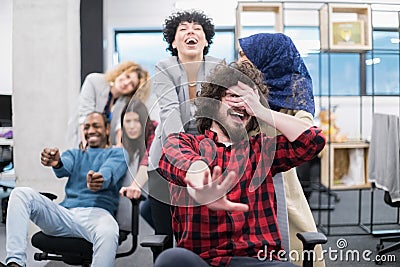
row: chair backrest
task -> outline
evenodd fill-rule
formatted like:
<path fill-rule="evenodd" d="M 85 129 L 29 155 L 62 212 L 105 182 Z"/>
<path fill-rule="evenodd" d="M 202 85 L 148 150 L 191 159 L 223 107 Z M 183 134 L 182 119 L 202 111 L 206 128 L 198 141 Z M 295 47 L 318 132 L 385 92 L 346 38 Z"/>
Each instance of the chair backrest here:
<path fill-rule="evenodd" d="M 389 192 L 387 191 L 385 191 L 384 196 L 384 202 L 388 205 L 392 207 L 398 207 L 396 208 L 400 207 L 400 201 L 393 201 L 391 197 Z"/>
<path fill-rule="evenodd" d="M 120 230 L 128 232 L 131 232 L 132 226 L 132 210 L 131 206 L 130 199 L 126 198 L 127 197 L 120 196 L 119 203 L 116 215 L 116 219 Z M 130 186 L 133 181 L 135 175 L 139 166 L 139 157 L 135 155 L 133 161 L 129 163 L 129 167 L 122 181 L 122 186 L 126 187 Z"/>

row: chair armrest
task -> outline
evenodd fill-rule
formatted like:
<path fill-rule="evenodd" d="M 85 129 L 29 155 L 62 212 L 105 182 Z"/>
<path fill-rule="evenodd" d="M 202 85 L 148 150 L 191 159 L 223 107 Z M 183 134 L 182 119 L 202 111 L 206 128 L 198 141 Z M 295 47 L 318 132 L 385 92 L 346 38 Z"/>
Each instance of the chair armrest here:
<path fill-rule="evenodd" d="M 146 197 L 143 195 L 142 195 L 137 199 L 128 199 L 131 201 L 132 205 L 132 206 L 136 206 L 140 204 L 140 202 L 146 200 Z"/>
<path fill-rule="evenodd" d="M 142 241 L 140 244 L 142 247 L 148 247 L 152 250 L 153 256 L 153 262 L 155 262 L 158 256 L 164 251 L 164 247 L 166 244 L 168 240 L 168 236 L 166 235 L 153 235 L 151 236 L 146 236 Z"/>
<path fill-rule="evenodd" d="M 324 234 L 317 232 L 303 232 L 295 234 L 299 240 L 300 239 L 303 244 L 303 249 L 306 253 L 306 251 L 310 252 L 303 255 L 303 267 L 312 267 L 315 260 L 316 259 L 315 254 L 314 247 L 318 244 L 323 244 L 327 243 L 327 238 Z"/>
<path fill-rule="evenodd" d="M 54 200 L 57 199 L 57 196 L 54 194 L 47 192 L 41 192 L 39 193 L 46 197 L 50 199 L 50 200 Z"/>
<path fill-rule="evenodd" d="M 297 238 L 303 243 L 303 248 L 306 250 L 310 250 L 314 249 L 315 245 L 320 244 L 324 244 L 328 242 L 327 238 L 324 234 L 317 232 L 302 232 L 296 234 Z"/>
<path fill-rule="evenodd" d="M 143 247 L 151 247 L 149 248 L 158 247 L 164 247 L 166 243 L 168 240 L 168 236 L 166 235 L 150 235 L 152 236 L 147 236 L 143 238 L 142 242 L 139 244 Z"/>

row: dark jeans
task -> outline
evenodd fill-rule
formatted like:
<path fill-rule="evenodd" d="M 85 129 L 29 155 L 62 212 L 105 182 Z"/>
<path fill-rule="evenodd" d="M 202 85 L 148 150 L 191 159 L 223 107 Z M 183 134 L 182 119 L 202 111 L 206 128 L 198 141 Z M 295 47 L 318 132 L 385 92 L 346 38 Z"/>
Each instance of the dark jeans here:
<path fill-rule="evenodd" d="M 168 236 L 168 241 L 165 247 L 165 249 L 173 247 L 173 238 L 172 223 L 171 208 L 170 201 L 168 184 L 162 176 L 156 171 L 149 171 L 149 194 L 148 198 L 150 204 L 152 219 L 154 226 L 155 234 L 162 234 Z"/>
<path fill-rule="evenodd" d="M 210 265 L 199 256 L 193 252 L 189 250 L 182 248 L 176 248 L 168 249 L 160 254 L 157 259 L 154 266 L 157 267 L 168 267 L 172 266 L 177 267 L 210 267 Z M 289 262 L 275 261 L 261 261 L 256 258 L 248 257 L 232 257 L 229 267 L 243 267 L 247 266 L 258 267 L 294 267 L 297 266 Z"/>
<path fill-rule="evenodd" d="M 148 197 L 146 197 L 148 198 L 144 201 L 140 203 L 140 213 L 141 215 L 150 226 L 154 229 L 154 225 L 151 212 L 150 201 Z"/>

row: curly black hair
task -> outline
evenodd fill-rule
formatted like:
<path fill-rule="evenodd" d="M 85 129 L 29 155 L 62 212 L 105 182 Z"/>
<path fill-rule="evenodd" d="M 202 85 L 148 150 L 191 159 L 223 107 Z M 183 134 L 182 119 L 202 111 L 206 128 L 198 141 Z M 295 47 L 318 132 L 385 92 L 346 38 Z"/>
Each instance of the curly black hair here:
<path fill-rule="evenodd" d="M 163 33 L 164 39 L 169 45 L 166 50 L 171 52 L 172 56 L 177 56 L 178 54 L 177 49 L 172 47 L 172 43 L 175 38 L 176 31 L 180 23 L 184 22 L 188 22 L 190 23 L 194 22 L 202 26 L 206 39 L 208 43 L 208 46 L 204 47 L 203 54 L 204 56 L 208 53 L 210 45 L 212 44 L 212 40 L 215 34 L 214 26 L 211 18 L 207 17 L 202 11 L 191 10 L 189 11 L 179 11 L 173 14 L 166 19 L 164 24 Z"/>
<path fill-rule="evenodd" d="M 211 98 L 216 100 L 220 103 L 221 99 L 226 95 L 226 90 L 230 87 L 237 85 L 238 81 L 240 81 L 254 88 L 258 88 L 260 95 L 260 101 L 264 106 L 268 106 L 266 99 L 268 95 L 268 88 L 264 81 L 264 76 L 250 61 L 244 61 L 239 63 L 233 62 L 228 65 L 224 62 L 217 65 L 207 79 L 207 82 L 203 83 L 200 97 L 195 100 L 195 104 L 197 108 L 196 117 L 197 128 L 200 133 L 204 133 L 206 130 L 210 129 L 213 119 L 211 114 L 218 114 L 220 106 L 215 104 L 217 102 L 208 100 Z M 256 118 L 254 116 L 246 127 L 248 132 L 256 130 L 259 126 Z"/>

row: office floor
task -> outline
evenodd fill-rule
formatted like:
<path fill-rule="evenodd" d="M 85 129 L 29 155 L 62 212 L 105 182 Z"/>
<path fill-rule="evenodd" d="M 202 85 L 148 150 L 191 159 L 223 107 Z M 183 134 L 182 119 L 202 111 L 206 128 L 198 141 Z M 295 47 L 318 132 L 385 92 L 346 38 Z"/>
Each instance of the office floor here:
<path fill-rule="evenodd" d="M 323 245 L 323 249 L 327 251 L 325 258 L 327 267 L 332 266 L 355 266 L 359 267 L 370 266 L 376 266 L 372 260 L 376 254 L 376 246 L 379 241 L 379 238 L 374 237 L 357 226 L 347 227 L 342 225 L 353 224 L 357 224 L 358 218 L 358 191 L 337 191 L 340 198 L 339 203 L 334 203 L 335 207 L 330 213 L 331 225 L 340 225 L 330 227 L 331 236 L 328 236 L 328 243 Z M 144 267 L 152 266 L 152 256 L 149 249 L 138 246 L 136 252 L 129 257 L 117 259 L 115 267 L 132 266 Z M 383 203 L 383 194 L 379 191 L 375 191 L 374 200 L 374 219 L 374 223 L 385 222 L 396 222 L 397 211 Z M 363 190 L 361 197 L 362 201 L 361 208 L 362 212 L 361 217 L 361 221 L 366 224 L 369 222 L 369 218 L 371 194 L 369 190 Z M 37 262 L 33 260 L 33 255 L 35 251 L 28 241 L 28 267 L 58 267 L 67 265 L 56 262 Z M 3 261 L 5 257 L 5 225 L 0 222 L 0 259 Z M 144 237 L 153 233 L 152 229 L 149 226 L 141 217 L 139 225 L 140 229 L 139 242 Z M 324 224 L 326 229 L 328 213 L 325 211 L 313 211 L 316 220 Z M 400 260 L 400 250 L 386 254 L 395 257 L 395 261 L 383 263 L 383 266 L 399 266 Z M 313 192 L 310 203 L 314 206 L 318 203 L 319 193 Z M 400 229 L 400 225 L 392 224 L 391 225 L 377 226 L 373 229 L 390 227 L 394 229 Z M 326 194 L 321 194 L 321 203 L 326 203 L 327 199 Z"/>
<path fill-rule="evenodd" d="M 359 226 L 359 217 L 361 222 L 367 229 L 370 229 L 371 198 L 373 201 L 373 230 L 383 230 L 400 231 L 400 225 L 396 223 L 397 209 L 390 207 L 384 203 L 382 190 L 375 190 L 372 197 L 371 190 L 334 191 L 340 198 L 339 202 L 335 203 L 334 198 L 331 198 L 331 204 L 335 208 L 330 212 L 313 210 L 315 221 L 320 224 L 325 231 L 329 231 L 328 243 L 322 246 L 326 252 L 325 256 L 326 266 L 355 266 L 359 267 L 370 266 L 375 266 L 376 246 L 379 242 L 379 238 L 367 233 L 364 229 Z M 388 253 L 385 257 L 392 262 L 386 262 L 381 266 L 399 266 L 400 260 L 400 250 Z M 312 207 L 316 207 L 317 203 L 328 204 L 328 198 L 324 192 L 320 196 L 317 192 L 313 192 L 310 202 Z M 359 198 L 361 201 L 360 209 L 361 213 L 359 213 Z M 385 243 L 385 247 L 389 247 L 390 243 Z M 327 226 L 330 219 L 330 227 Z"/>

